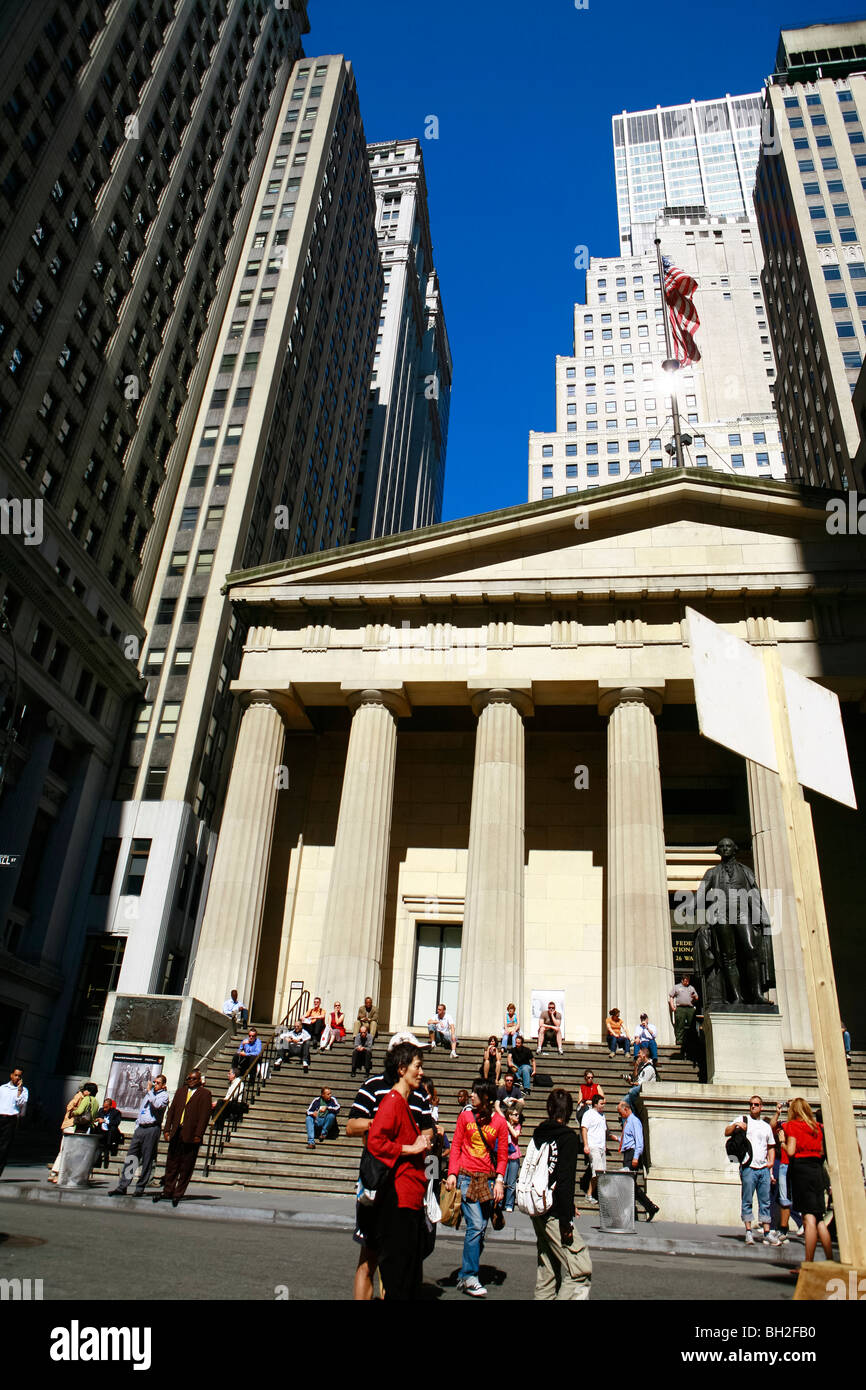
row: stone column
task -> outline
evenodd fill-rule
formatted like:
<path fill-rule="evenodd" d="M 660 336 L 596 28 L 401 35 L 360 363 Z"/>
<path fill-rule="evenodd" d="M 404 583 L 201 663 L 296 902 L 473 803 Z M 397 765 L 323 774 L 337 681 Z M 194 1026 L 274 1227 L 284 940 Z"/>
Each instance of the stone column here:
<path fill-rule="evenodd" d="M 486 1037 L 506 1003 L 513 1000 L 521 1011 L 527 1010 L 523 994 L 524 958 L 524 883 L 525 761 L 523 716 L 533 712 L 530 695 L 516 690 L 492 689 L 476 693 L 471 704 L 478 719 L 473 778 L 457 1024 L 458 1037 Z"/>
<path fill-rule="evenodd" d="M 340 999 L 348 1019 L 354 1019 L 358 1008 L 368 994 L 379 1004 L 385 903 L 390 847 L 398 715 L 410 713 L 408 705 L 401 693 L 369 689 L 351 695 L 348 702 L 353 710 L 324 923 L 318 980 L 311 983 L 327 1008 Z"/>
<path fill-rule="evenodd" d="M 783 1047 L 812 1050 L 813 1045 L 792 875 L 778 773 L 750 760 L 746 760 L 755 874 L 773 926 L 772 940 L 776 977 L 776 998 L 780 1009 Z"/>
<path fill-rule="evenodd" d="M 233 987 L 250 1009 L 268 878 L 278 791 L 276 769 L 282 764 L 285 732 L 282 715 L 276 705 L 279 697 L 270 692 L 258 690 L 240 696 L 246 706 L 240 724 L 220 832 L 190 987 L 191 995 L 219 1010 Z"/>
<path fill-rule="evenodd" d="M 661 1043 L 673 1043 L 667 996 L 673 983 L 673 961 L 664 838 L 656 717 L 663 703 L 658 691 L 628 687 L 604 693 L 599 703 L 599 713 L 609 716 L 607 755 L 608 799 L 607 912 L 607 1009 L 616 1006 L 630 1031 L 635 1032 L 641 1012 L 647 1012 Z"/>

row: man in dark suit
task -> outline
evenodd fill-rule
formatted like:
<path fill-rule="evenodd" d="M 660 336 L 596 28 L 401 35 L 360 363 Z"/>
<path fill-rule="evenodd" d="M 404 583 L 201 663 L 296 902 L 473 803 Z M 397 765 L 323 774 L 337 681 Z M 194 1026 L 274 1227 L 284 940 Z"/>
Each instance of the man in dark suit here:
<path fill-rule="evenodd" d="M 162 1192 L 153 1197 L 154 1204 L 163 1198 L 170 1198 L 173 1206 L 177 1206 L 191 1179 L 200 1146 L 211 1115 L 213 1102 L 211 1092 L 204 1086 L 201 1072 L 193 1069 L 186 1078 L 186 1087 L 181 1086 L 176 1093 L 169 1108 L 163 1135 L 169 1142 Z"/>

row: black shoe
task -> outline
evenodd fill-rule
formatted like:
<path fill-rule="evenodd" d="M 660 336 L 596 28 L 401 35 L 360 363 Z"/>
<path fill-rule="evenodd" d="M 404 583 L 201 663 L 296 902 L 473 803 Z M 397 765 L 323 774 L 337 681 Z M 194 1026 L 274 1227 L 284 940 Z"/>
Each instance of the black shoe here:
<path fill-rule="evenodd" d="M 107 1195 L 110 1197 L 121 1196 L 126 1196 L 126 1189 L 116 1188 L 109 1191 Z"/>
<path fill-rule="evenodd" d="M 647 1214 L 647 1222 L 651 1222 L 660 1209 L 658 1206 L 653 1206 Z"/>
<path fill-rule="evenodd" d="M 172 1197 L 171 1201 L 174 1208 L 176 1208 L 179 1204 L 180 1198 L 178 1197 Z"/>
<path fill-rule="evenodd" d="M 164 1195 L 163 1193 L 158 1193 L 152 1196 L 152 1202 L 155 1204 L 161 1201 Z"/>

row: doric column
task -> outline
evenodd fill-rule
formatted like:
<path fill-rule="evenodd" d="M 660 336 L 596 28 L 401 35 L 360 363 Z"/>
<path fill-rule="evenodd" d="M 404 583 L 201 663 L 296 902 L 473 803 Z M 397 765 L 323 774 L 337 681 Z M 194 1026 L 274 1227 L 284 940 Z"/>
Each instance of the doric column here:
<path fill-rule="evenodd" d="M 478 720 L 474 762 L 457 1025 L 459 1036 L 486 1036 L 491 1029 L 491 1014 L 513 1000 L 521 1011 L 527 1007 L 523 997 L 524 953 L 524 877 L 525 765 L 523 716 L 532 713 L 533 705 L 528 693 L 509 689 L 490 689 L 474 695 L 472 705 Z"/>
<path fill-rule="evenodd" d="M 401 692 L 366 689 L 348 697 L 353 710 L 324 923 L 319 978 L 313 985 L 328 1009 L 336 999 L 341 1002 L 350 1019 L 368 994 L 379 1004 L 385 901 L 391 833 L 398 714 L 409 714 L 409 706 Z"/>
<path fill-rule="evenodd" d="M 628 687 L 604 693 L 599 703 L 599 712 L 609 716 L 607 755 L 608 795 L 607 915 L 607 1008 L 617 1006 L 629 1029 L 635 1031 L 641 1012 L 647 1012 L 658 1030 L 659 1042 L 673 1042 L 667 998 L 673 982 L 673 961 L 668 896 L 656 717 L 662 706 L 661 696 L 655 690 Z"/>
<path fill-rule="evenodd" d="M 246 707 L 242 715 L 191 984 L 191 994 L 208 1004 L 219 1009 L 233 987 L 238 989 L 240 998 L 251 1007 L 268 877 L 277 800 L 277 770 L 283 760 L 285 729 L 275 693 L 258 690 L 241 695 Z"/>
<path fill-rule="evenodd" d="M 776 996 L 781 1016 L 782 1042 L 785 1048 L 811 1049 L 813 1044 L 788 845 L 778 774 L 750 760 L 746 760 L 755 874 L 773 927 L 772 941 L 776 978 Z"/>

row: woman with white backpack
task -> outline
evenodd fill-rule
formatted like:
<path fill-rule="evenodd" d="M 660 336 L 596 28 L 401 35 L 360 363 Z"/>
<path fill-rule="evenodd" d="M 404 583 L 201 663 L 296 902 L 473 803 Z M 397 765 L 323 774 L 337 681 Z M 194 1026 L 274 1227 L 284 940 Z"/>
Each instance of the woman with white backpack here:
<path fill-rule="evenodd" d="M 575 1191 L 577 1160 L 580 1146 L 578 1134 L 568 1126 L 573 1110 L 572 1095 L 563 1088 L 554 1088 L 547 1097 L 548 1118 L 535 1129 L 517 1181 L 517 1208 L 531 1216 L 537 1243 L 537 1275 L 534 1297 L 535 1301 L 575 1301 L 588 1299 L 590 1295 L 592 1264 L 588 1248 L 573 1224 L 576 1216 Z"/>

